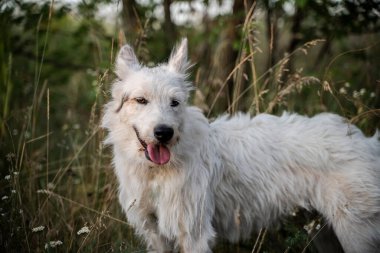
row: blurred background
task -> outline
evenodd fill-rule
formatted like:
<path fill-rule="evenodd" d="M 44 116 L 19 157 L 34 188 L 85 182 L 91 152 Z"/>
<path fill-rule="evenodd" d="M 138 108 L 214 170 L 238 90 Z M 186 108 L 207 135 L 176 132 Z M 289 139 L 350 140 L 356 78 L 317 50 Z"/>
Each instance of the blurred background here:
<path fill-rule="evenodd" d="M 184 36 L 189 39 L 189 56 L 192 64 L 190 79 L 196 88 L 189 102 L 199 106 L 210 119 L 222 113 L 247 112 L 253 115 L 265 112 L 275 114 L 290 111 L 311 116 L 317 113 L 327 111 L 338 113 L 357 125 L 368 135 L 372 135 L 380 125 L 380 0 L 268 0 L 63 0 L 59 1 L 3 0 L 0 4 L 0 221 L 0 249 L 7 252 L 145 252 L 143 245 L 128 227 L 117 200 L 117 186 L 111 165 L 111 151 L 101 143 L 106 133 L 99 126 L 103 105 L 109 98 L 109 90 L 114 78 L 113 67 L 114 58 L 120 46 L 126 43 L 132 44 L 141 62 L 149 66 L 166 61 L 173 46 Z M 218 241 L 214 252 L 318 252 L 318 238 L 327 245 L 319 231 L 328 229 L 318 214 L 295 210 L 291 216 L 270 230 L 263 230 L 253 235 L 250 241 L 234 244 Z"/>

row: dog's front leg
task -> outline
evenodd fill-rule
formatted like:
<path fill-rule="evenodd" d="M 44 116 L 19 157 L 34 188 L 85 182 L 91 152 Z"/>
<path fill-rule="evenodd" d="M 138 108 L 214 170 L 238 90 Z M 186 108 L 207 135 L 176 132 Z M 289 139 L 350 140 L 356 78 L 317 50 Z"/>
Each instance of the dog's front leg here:
<path fill-rule="evenodd" d="M 147 249 L 149 253 L 172 253 L 172 247 L 169 246 L 169 244 L 165 238 L 153 232 L 154 233 L 149 233 L 149 234 L 146 238 L 147 245 Z"/>
<path fill-rule="evenodd" d="M 154 215 L 148 215 L 144 217 L 139 218 L 140 222 L 134 224 L 134 226 L 137 230 L 140 235 L 144 238 L 147 247 L 147 251 L 153 253 L 166 253 L 173 252 L 173 246 L 171 242 L 159 233 L 157 225 L 157 220 Z"/>
<path fill-rule="evenodd" d="M 209 239 L 205 238 L 199 238 L 196 240 L 191 236 L 188 235 L 183 237 L 180 244 L 180 253 L 192 253 L 196 252 L 203 253 L 212 253 L 212 252 L 209 245 Z"/>
<path fill-rule="evenodd" d="M 204 195 L 199 199 L 199 202 L 190 204 L 191 203 L 184 203 L 184 206 L 188 205 L 186 209 L 185 213 L 180 220 L 179 226 L 180 230 L 180 235 L 178 241 L 180 248 L 180 253 L 210 253 L 212 252 L 210 248 L 213 244 L 213 240 L 215 236 L 214 230 L 212 226 L 212 218 L 214 209 L 213 202 L 205 199 L 208 198 Z"/>
<path fill-rule="evenodd" d="M 143 238 L 147 246 L 147 251 L 151 253 L 168 253 L 173 252 L 173 244 L 167 239 L 159 233 L 157 221 L 157 217 L 151 212 L 145 208 L 140 207 L 138 208 L 131 208 L 127 214 L 127 217 L 132 226 L 136 229 L 138 234 Z"/>

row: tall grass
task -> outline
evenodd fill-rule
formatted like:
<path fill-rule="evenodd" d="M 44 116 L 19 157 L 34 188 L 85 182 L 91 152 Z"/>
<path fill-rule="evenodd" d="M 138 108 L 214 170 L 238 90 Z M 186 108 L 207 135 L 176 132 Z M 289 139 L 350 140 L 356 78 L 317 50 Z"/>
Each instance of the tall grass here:
<path fill-rule="evenodd" d="M 99 122 L 101 111 L 100 96 L 104 95 L 104 76 L 99 78 L 96 97 L 91 111 L 89 123 L 82 129 L 75 125 L 62 134 L 51 130 L 49 103 L 52 98 L 49 88 L 43 90 L 33 101 L 32 108 L 37 108 L 38 97 L 45 97 L 46 101 L 45 115 L 39 115 L 32 110 L 26 111 L 24 116 L 15 125 L 5 122 L 7 133 L 3 136 L 8 142 L 5 167 L 3 171 L 2 185 L 1 220 L 2 230 L 1 245 L 9 252 L 41 252 L 50 251 L 105 252 L 123 248 L 125 253 L 135 249 L 140 246 L 133 238 L 127 227 L 125 220 L 117 201 L 117 187 L 111 165 L 109 152 L 105 152 L 102 142 L 105 133 L 99 129 Z M 46 126 L 46 132 L 36 137 L 29 137 L 31 129 L 40 129 L 41 118 L 45 118 Z M 83 227 L 87 228 L 83 234 L 78 233 Z"/>
<path fill-rule="evenodd" d="M 99 127 L 102 106 L 107 97 L 112 70 L 106 69 L 97 73 L 92 88 L 95 95 L 88 112 L 82 117 L 88 119 L 86 125 L 76 118 L 62 125 L 57 125 L 57 118 L 65 114 L 55 108 L 64 97 L 71 94 L 61 94 L 56 86 L 50 86 L 49 79 L 43 79 L 42 75 L 47 67 L 44 60 L 50 45 L 52 9 L 51 4 L 45 31 L 41 39 L 39 31 L 42 24 L 43 14 L 36 25 L 37 37 L 35 46 L 34 75 L 32 98 L 27 106 L 11 111 L 10 102 L 18 97 L 12 96 L 12 68 L 19 69 L 12 61 L 12 55 L 2 47 L 1 76 L 5 89 L 0 93 L 2 97 L 1 134 L 1 185 L 0 219 L 1 229 L 0 248 L 6 252 L 112 252 L 116 250 L 124 252 L 135 252 L 142 247 L 129 229 L 117 201 L 117 186 L 111 164 L 110 154 L 103 146 L 104 133 Z"/>

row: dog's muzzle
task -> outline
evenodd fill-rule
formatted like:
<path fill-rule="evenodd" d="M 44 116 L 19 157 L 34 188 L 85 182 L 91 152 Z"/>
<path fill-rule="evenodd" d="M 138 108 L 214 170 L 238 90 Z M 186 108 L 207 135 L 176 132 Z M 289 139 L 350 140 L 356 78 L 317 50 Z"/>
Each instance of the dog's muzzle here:
<path fill-rule="evenodd" d="M 137 138 L 145 150 L 147 147 L 147 146 L 146 142 L 142 140 L 139 134 L 139 132 L 135 126 L 133 126 L 133 128 L 137 137 Z"/>
<path fill-rule="evenodd" d="M 157 140 L 162 143 L 166 143 L 170 141 L 172 138 L 174 134 L 174 129 L 166 125 L 162 124 L 159 125 L 157 125 L 154 129 L 154 135 Z"/>
<path fill-rule="evenodd" d="M 164 127 L 162 126 L 164 125 L 158 125 L 154 130 L 154 134 L 156 138 L 159 142 L 158 144 L 153 143 L 147 144 L 140 136 L 138 129 L 134 126 L 133 127 L 134 130 L 136 134 L 136 136 L 144 150 L 145 154 L 145 157 L 150 161 L 158 165 L 162 165 L 168 163 L 170 159 L 170 150 L 161 142 L 166 142 L 170 140 L 172 137 L 174 132 L 172 128 Z"/>

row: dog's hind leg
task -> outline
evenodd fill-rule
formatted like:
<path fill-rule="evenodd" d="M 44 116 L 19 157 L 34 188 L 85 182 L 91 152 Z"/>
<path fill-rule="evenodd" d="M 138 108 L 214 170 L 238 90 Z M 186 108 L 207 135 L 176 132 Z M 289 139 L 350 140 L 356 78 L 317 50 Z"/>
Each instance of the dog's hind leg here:
<path fill-rule="evenodd" d="M 320 183 L 319 191 L 317 190 L 315 195 L 320 196 L 314 199 L 319 203 L 316 206 L 318 211 L 323 214 L 332 226 L 343 248 L 346 253 L 372 253 L 379 252 L 380 246 L 380 193 L 378 187 L 376 175 L 370 173 L 370 170 L 365 170 L 363 165 L 360 169 L 335 173 L 330 172 Z"/>
<path fill-rule="evenodd" d="M 334 225 L 334 229 L 345 252 L 348 253 L 374 253 L 379 252 L 380 246 L 380 215 L 378 214 L 372 218 L 363 220 L 357 220 L 353 221 L 348 219 L 340 221 Z"/>
<path fill-rule="evenodd" d="M 378 192 L 376 187 L 371 187 L 370 182 L 361 181 L 361 185 L 351 178 L 343 178 L 343 175 L 340 179 L 340 183 L 345 182 L 342 184 L 335 184 L 335 186 L 330 185 L 330 195 L 328 196 L 332 201 L 324 208 L 328 210 L 328 218 L 332 224 L 335 232 L 343 248 L 346 253 L 372 253 L 379 252 L 380 244 L 380 216 Z"/>

